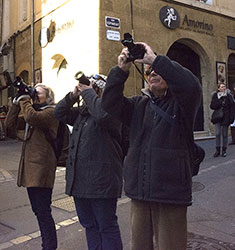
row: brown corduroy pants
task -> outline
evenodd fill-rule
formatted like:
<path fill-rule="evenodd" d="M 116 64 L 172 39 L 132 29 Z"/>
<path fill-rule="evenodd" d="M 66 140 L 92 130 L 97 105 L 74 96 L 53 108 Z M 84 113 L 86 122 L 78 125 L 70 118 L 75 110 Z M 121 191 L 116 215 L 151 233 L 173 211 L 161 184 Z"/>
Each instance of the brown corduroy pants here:
<path fill-rule="evenodd" d="M 131 200 L 131 225 L 132 229 L 131 242 L 131 250 L 152 250 L 156 247 L 155 249 L 162 250 L 186 250 L 187 246 L 187 206 L 182 205 L 168 204 L 135 200 Z M 155 244 L 153 243 L 155 238 Z"/>

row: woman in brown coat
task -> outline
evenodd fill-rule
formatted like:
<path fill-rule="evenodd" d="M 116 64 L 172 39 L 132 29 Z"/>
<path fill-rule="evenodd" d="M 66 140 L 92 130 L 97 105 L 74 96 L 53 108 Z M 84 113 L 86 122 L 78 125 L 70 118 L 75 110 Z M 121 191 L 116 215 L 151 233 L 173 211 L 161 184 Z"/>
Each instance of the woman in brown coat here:
<path fill-rule="evenodd" d="M 52 90 L 44 85 L 38 84 L 35 86 L 37 98 L 34 98 L 33 102 L 27 93 L 18 97 L 13 100 L 13 104 L 8 113 L 5 123 L 7 129 L 8 135 L 15 134 L 16 130 L 21 129 L 23 125 L 25 129 L 24 141 L 22 148 L 22 152 L 19 167 L 17 185 L 20 186 L 26 187 L 31 205 L 33 211 L 36 215 L 41 233 L 43 250 L 53 250 L 57 248 L 57 239 L 55 225 L 51 212 L 51 205 L 52 191 L 54 183 L 57 161 L 52 147 L 47 140 L 44 134 L 43 130 L 48 129 L 52 137 L 56 137 L 58 122 L 53 114 L 54 106 L 54 94 Z M 21 117 L 19 116 L 20 110 L 22 115 Z"/>

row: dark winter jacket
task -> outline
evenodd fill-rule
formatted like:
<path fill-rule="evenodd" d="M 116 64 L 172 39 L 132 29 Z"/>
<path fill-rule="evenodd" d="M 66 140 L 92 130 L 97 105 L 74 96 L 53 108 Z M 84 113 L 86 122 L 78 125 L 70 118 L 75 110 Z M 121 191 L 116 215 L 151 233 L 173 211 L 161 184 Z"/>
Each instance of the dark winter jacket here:
<path fill-rule="evenodd" d="M 235 117 L 234 113 L 235 109 L 234 105 L 233 96 L 229 93 L 225 96 L 220 97 L 222 98 L 218 98 L 217 93 L 216 91 L 212 96 L 210 107 L 213 110 L 217 110 L 222 107 L 223 107 L 223 111 L 224 115 L 222 121 L 219 123 L 224 126 L 228 126 L 233 122 Z"/>
<path fill-rule="evenodd" d="M 199 81 L 191 72 L 175 62 L 164 56 L 158 56 L 152 65 L 155 72 L 161 75 L 166 81 L 169 89 L 167 94 L 164 98 L 156 100 L 157 105 L 169 115 L 174 117 L 175 123 L 171 125 L 150 107 L 150 97 L 145 95 L 128 98 L 123 96 L 124 83 L 129 75 L 118 67 L 113 68 L 109 74 L 105 90 L 102 99 L 103 108 L 108 112 L 130 127 L 130 146 L 124 164 L 124 182 L 126 195 L 131 198 L 135 199 L 168 203 L 173 203 L 191 205 L 192 183 L 192 170 L 191 168 L 187 136 L 193 132 L 193 125 L 197 110 L 199 106 L 201 98 L 201 87 Z"/>
<path fill-rule="evenodd" d="M 115 198 L 120 197 L 122 186 L 122 161 L 123 157 L 120 145 L 121 135 L 120 137 L 121 129 L 120 122 L 114 119 L 108 114 L 101 109 L 101 100 L 93 89 L 89 89 L 82 92 L 81 95 L 87 106 L 86 110 L 81 111 L 81 109 L 73 106 L 76 100 L 72 100 L 69 94 L 56 105 L 55 111 L 55 115 L 59 120 L 74 127 L 71 135 L 69 153 L 66 166 L 66 194 L 82 198 Z"/>

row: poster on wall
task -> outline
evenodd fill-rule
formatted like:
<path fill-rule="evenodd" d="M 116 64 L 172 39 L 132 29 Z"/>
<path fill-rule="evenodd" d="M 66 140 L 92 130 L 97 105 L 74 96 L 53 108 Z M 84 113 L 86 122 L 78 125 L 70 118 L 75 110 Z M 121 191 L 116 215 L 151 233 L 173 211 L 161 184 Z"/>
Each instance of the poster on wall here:
<path fill-rule="evenodd" d="M 226 75 L 226 63 L 224 62 L 216 62 L 216 66 L 217 80 L 217 84 L 222 83 L 226 84 L 227 86 Z"/>
<path fill-rule="evenodd" d="M 195 0 L 195 1 L 208 4 L 211 5 L 212 5 L 212 1 L 214 0 Z"/>

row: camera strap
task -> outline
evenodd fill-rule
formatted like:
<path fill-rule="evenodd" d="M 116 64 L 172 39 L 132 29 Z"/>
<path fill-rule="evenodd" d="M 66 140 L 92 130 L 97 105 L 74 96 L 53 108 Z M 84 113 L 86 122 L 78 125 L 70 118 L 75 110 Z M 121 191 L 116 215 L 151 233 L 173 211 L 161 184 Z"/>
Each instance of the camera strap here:
<path fill-rule="evenodd" d="M 141 76 L 142 80 L 147 83 L 147 82 L 144 76 L 143 72 L 141 72 L 141 71 L 138 67 L 134 61 L 133 63 L 138 72 Z"/>

